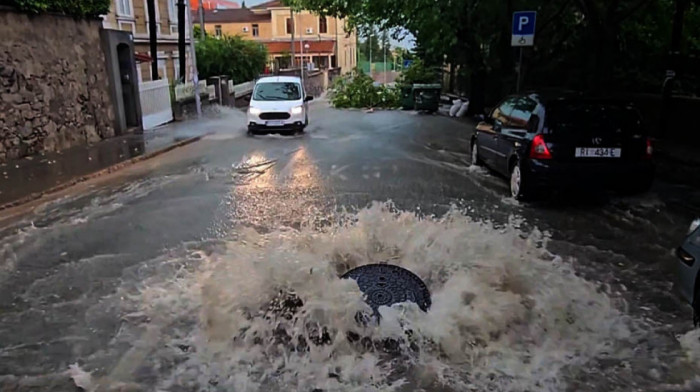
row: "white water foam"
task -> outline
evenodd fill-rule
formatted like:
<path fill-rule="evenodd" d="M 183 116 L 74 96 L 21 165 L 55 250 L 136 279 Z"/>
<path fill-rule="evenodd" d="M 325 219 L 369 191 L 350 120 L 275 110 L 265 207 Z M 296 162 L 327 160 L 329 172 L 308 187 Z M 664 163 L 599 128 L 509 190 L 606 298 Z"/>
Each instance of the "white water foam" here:
<path fill-rule="evenodd" d="M 183 270 L 163 282 L 146 284 L 132 300 L 137 306 L 135 319 L 146 320 L 140 327 L 145 331 L 135 348 L 152 351 L 160 363 L 161 381 L 157 388 L 169 391 L 176 386 L 186 389 L 219 391 L 298 390 L 312 391 L 435 390 L 559 391 L 566 388 L 567 377 L 593 359 L 609 356 L 630 337 L 630 322 L 594 284 L 576 276 L 570 264 L 546 250 L 548 236 L 536 230 L 527 235 L 515 228 L 516 222 L 499 228 L 470 219 L 454 209 L 442 218 L 421 218 L 412 213 L 395 211 L 390 204 L 377 204 L 356 214 L 344 214 L 338 223 L 322 228 L 281 229 L 263 234 L 240 226 L 222 250 L 203 256 L 197 269 Z M 341 273 L 360 265 L 384 261 L 407 268 L 425 280 L 434 297 L 431 309 L 426 314 L 410 303 L 383 309 L 380 326 L 359 327 L 354 316 L 367 308 L 355 282 L 338 279 Z M 264 310 L 281 289 L 295 291 L 304 305 L 291 320 L 266 316 Z M 389 338 L 399 342 L 401 352 L 390 354 L 358 345 L 345 337 L 348 330 L 375 341 Z M 123 368 L 112 375 L 112 382 L 129 381 L 122 378 L 147 355 L 131 353 L 122 358 Z M 309 344 L 298 350 L 294 348 L 299 339 L 322 338 L 324 327 L 328 334 L 324 345 Z"/>

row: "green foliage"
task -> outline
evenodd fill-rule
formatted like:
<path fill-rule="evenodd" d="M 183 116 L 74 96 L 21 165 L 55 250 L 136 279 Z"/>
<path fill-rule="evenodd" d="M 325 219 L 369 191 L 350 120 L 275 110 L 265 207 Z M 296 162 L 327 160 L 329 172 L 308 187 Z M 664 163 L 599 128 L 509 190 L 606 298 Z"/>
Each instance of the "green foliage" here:
<path fill-rule="evenodd" d="M 523 75 L 526 88 L 539 87 L 559 87 L 596 90 L 607 93 L 615 91 L 659 91 L 667 63 L 665 59 L 670 49 L 671 29 L 676 0 L 552 0 L 546 2 L 539 0 L 488 1 L 469 0 L 287 0 L 294 6 L 323 12 L 330 15 L 348 17 L 351 26 L 376 25 L 379 29 L 403 27 L 414 35 L 417 43 L 416 53 L 428 65 L 441 65 L 445 62 L 458 66 L 462 91 L 469 91 L 470 95 L 482 95 L 487 92 L 498 98 L 514 89 L 518 51 L 511 47 L 510 41 L 512 12 L 519 10 L 536 10 L 538 14 L 535 48 L 524 48 L 525 67 Z M 700 3 L 692 1 L 685 17 L 683 53 L 689 54 L 700 49 Z M 477 108 L 480 102 L 473 98 L 473 107 Z"/>
<path fill-rule="evenodd" d="M 356 71 L 355 75 L 349 75 L 340 77 L 335 80 L 331 99 L 331 103 L 338 108 L 365 108 L 369 107 L 390 108 L 394 108 L 400 106 L 400 93 L 398 89 L 381 85 L 374 85 L 372 78 L 360 71 Z"/>
<path fill-rule="evenodd" d="M 1 0 L 0 5 L 7 5 L 14 6 L 25 12 L 36 13 L 48 12 L 61 13 L 72 16 L 81 17 L 96 17 L 109 13 L 111 0 Z"/>
<path fill-rule="evenodd" d="M 202 79 L 214 76 L 228 75 L 235 84 L 253 80 L 262 73 L 267 62 L 267 50 L 265 46 L 257 42 L 243 39 L 239 36 L 225 36 L 220 38 L 210 37 L 197 41 L 196 46 L 197 63 L 200 78 Z"/>
<path fill-rule="evenodd" d="M 415 59 L 409 68 L 405 69 L 400 76 L 397 82 L 400 84 L 405 84 L 409 85 L 416 84 L 439 83 L 440 75 L 434 68 L 426 67 L 421 59 Z"/>
<path fill-rule="evenodd" d="M 201 37 L 201 30 L 202 32 L 201 26 L 197 24 L 193 26 L 193 32 L 195 39 L 200 39 Z M 208 35 L 205 28 L 204 34 L 206 38 Z"/>

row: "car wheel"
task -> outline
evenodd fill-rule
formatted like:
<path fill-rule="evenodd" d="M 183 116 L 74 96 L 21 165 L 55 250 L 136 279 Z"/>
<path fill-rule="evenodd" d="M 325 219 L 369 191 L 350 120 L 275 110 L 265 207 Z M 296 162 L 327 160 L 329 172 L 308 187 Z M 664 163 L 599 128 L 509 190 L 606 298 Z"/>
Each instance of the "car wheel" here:
<path fill-rule="evenodd" d="M 477 143 L 475 140 L 472 144 L 471 159 L 471 164 L 474 166 L 478 166 L 482 165 L 482 162 L 478 154 L 478 148 Z"/>
<path fill-rule="evenodd" d="M 510 188 L 511 196 L 517 200 L 524 200 L 528 197 L 531 196 L 530 192 L 531 192 L 528 180 L 524 175 L 522 169 L 520 161 L 518 159 L 512 166 L 510 173 Z"/>

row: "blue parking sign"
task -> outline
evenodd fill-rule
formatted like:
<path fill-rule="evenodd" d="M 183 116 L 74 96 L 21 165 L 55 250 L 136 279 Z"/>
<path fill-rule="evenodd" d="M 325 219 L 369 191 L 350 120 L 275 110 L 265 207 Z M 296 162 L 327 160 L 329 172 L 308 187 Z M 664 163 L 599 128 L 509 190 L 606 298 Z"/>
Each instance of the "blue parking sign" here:
<path fill-rule="evenodd" d="M 512 46 L 531 46 L 534 44 L 534 40 L 536 21 L 536 11 L 519 11 L 513 13 L 512 38 Z"/>

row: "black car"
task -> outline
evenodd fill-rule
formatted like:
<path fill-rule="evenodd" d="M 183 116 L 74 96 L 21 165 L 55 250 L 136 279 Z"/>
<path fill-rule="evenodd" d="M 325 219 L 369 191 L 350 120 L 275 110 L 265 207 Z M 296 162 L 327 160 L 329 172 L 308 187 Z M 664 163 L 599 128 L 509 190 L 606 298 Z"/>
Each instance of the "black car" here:
<path fill-rule="evenodd" d="M 600 186 L 628 193 L 642 192 L 649 189 L 653 181 L 654 171 L 651 142 L 643 128 L 639 113 L 632 105 L 618 101 L 590 98 L 574 94 L 560 94 L 529 93 L 509 96 L 497 105 L 477 126 L 471 141 L 472 164 L 483 164 L 510 178 L 510 190 L 513 197 L 521 199 L 538 195 L 542 191 L 571 186 L 588 188 Z"/>

